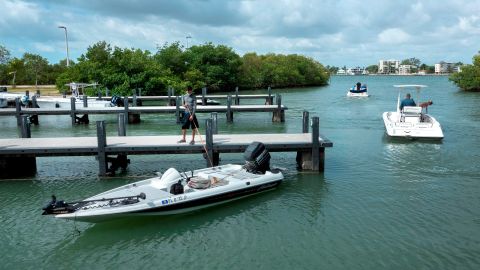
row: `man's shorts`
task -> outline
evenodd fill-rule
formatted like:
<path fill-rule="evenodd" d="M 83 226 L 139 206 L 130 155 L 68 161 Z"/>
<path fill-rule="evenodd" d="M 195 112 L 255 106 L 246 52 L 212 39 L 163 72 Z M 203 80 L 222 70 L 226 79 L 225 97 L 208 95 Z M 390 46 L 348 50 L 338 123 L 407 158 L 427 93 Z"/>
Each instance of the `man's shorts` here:
<path fill-rule="evenodd" d="M 193 115 L 193 118 L 191 122 L 189 119 L 190 115 L 189 113 L 185 113 L 184 120 L 185 118 L 183 125 L 182 124 L 182 129 L 187 129 L 191 128 L 192 129 L 199 128 L 198 119 L 197 121 L 196 115 Z"/>

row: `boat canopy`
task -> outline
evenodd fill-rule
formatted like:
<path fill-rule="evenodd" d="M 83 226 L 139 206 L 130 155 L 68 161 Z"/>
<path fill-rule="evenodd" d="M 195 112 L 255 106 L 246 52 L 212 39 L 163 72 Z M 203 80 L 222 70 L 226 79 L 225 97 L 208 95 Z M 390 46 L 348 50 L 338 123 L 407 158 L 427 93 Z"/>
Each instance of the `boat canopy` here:
<path fill-rule="evenodd" d="M 399 88 L 425 88 L 428 86 L 424 85 L 393 85 L 394 87 Z"/>

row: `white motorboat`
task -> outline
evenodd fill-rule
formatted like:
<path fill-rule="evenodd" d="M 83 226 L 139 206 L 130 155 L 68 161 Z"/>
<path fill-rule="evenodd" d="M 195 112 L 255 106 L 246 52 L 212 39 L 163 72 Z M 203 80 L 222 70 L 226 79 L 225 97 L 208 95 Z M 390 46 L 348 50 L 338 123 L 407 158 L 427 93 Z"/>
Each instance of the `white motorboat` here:
<path fill-rule="evenodd" d="M 117 106 L 114 101 L 101 100 L 97 100 L 94 98 L 89 98 L 84 94 L 84 89 L 88 87 L 94 87 L 99 85 L 95 83 L 91 84 L 83 83 L 77 83 L 73 82 L 65 85 L 69 86 L 72 95 L 69 97 L 41 97 L 37 98 L 37 105 L 41 108 L 71 108 L 71 96 L 75 98 L 75 104 L 76 108 L 83 107 L 84 102 L 83 99 L 87 98 L 87 106 L 92 108 L 111 107 Z"/>
<path fill-rule="evenodd" d="M 263 144 L 256 142 L 247 148 L 245 154 L 247 162 L 244 166 L 231 164 L 180 173 L 174 168 L 168 169 L 163 175 L 119 187 L 99 194 L 81 201 L 67 203 L 63 201 L 58 201 L 52 195 L 52 201 L 43 208 L 45 215 L 53 215 L 57 218 L 89 222 L 100 222 L 122 217 L 144 215 L 171 215 L 195 210 L 227 202 L 275 188 L 282 182 L 283 176 L 281 172 L 274 172 L 267 170 L 269 166 L 270 155 Z"/>
<path fill-rule="evenodd" d="M 9 93 L 5 91 L 4 92 L 0 92 L 0 108 L 5 108 L 9 106 L 9 104 L 15 104 L 15 99 L 18 98 L 22 98 L 23 95 L 22 94 L 14 93 Z"/>
<path fill-rule="evenodd" d="M 89 98 L 84 94 L 83 90 L 87 87 L 96 86 L 97 84 L 76 83 L 75 82 L 67 84 L 68 85 L 73 96 L 69 97 L 63 97 L 51 96 L 39 97 L 36 99 L 38 107 L 43 108 L 64 108 L 71 109 L 71 97 L 75 97 L 75 104 L 76 108 L 83 107 L 84 102 L 83 101 L 84 98 L 88 98 L 87 106 L 92 108 L 107 107 L 113 107 L 117 106 L 118 98 L 114 98 L 110 101 L 104 100 L 97 100 L 94 98 Z M 15 93 L 0 92 L 0 108 L 6 107 L 10 104 L 15 104 L 15 99 L 18 97 L 25 106 L 27 103 L 31 103 L 31 98 L 23 94 Z"/>
<path fill-rule="evenodd" d="M 216 100 L 207 98 L 206 101 L 206 105 L 220 105 L 220 102 Z M 197 99 L 197 105 L 203 105 L 203 102 L 201 98 L 199 99 Z"/>
<path fill-rule="evenodd" d="M 347 90 L 347 97 L 367 97 L 369 96 L 367 86 L 365 85 L 356 85 L 358 86 L 354 86 Z"/>
<path fill-rule="evenodd" d="M 417 138 L 436 139 L 443 139 L 444 135 L 440 123 L 432 116 L 423 111 L 422 107 L 418 106 L 407 106 L 403 107 L 403 110 L 400 110 L 400 90 L 399 92 L 397 102 L 397 107 L 396 111 L 384 112 L 383 117 L 387 135 L 391 137 Z M 426 87 L 425 85 L 394 85 L 394 87 L 401 89 L 414 88 L 419 93 L 420 89 Z"/>
<path fill-rule="evenodd" d="M 37 105 L 41 108 L 64 108 L 71 109 L 71 101 L 70 97 L 62 98 L 64 97 L 41 97 L 37 99 Z M 105 100 L 97 100 L 89 97 L 87 105 L 90 108 L 114 107 L 117 105 L 109 101 Z M 84 102 L 83 101 L 84 98 L 88 98 L 87 96 L 74 96 L 75 100 L 75 108 L 83 107 Z"/>

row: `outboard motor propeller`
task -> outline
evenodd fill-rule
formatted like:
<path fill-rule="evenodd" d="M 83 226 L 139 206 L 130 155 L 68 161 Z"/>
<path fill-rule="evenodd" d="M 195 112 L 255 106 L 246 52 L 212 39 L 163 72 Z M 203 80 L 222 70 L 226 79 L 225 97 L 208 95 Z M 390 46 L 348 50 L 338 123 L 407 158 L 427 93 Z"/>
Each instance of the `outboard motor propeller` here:
<path fill-rule="evenodd" d="M 268 170 L 270 170 L 270 160 L 271 156 L 263 143 L 259 142 L 252 142 L 246 149 L 244 153 L 244 157 L 246 162 L 245 166 L 244 166 L 247 171 L 253 173 L 260 173 L 264 174 Z"/>

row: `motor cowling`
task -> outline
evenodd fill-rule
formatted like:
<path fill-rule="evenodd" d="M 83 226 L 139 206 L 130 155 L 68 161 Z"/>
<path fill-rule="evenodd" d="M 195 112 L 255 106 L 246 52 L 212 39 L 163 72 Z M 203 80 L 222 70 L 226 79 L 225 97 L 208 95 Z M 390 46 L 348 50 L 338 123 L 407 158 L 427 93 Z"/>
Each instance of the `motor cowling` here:
<path fill-rule="evenodd" d="M 58 200 L 58 202 L 56 198 L 53 194 L 51 201 L 42 208 L 43 212 L 42 215 L 47 215 L 52 214 L 54 215 L 59 214 L 70 213 L 75 211 L 75 209 L 70 205 L 64 201 L 62 200 Z"/>
<path fill-rule="evenodd" d="M 246 149 L 244 153 L 244 158 L 246 163 L 244 167 L 248 172 L 255 173 L 260 173 L 264 174 L 266 171 L 270 170 L 270 161 L 271 157 L 268 151 L 263 143 L 259 142 L 252 142 Z"/>

